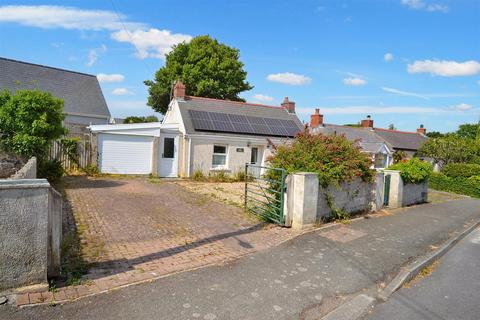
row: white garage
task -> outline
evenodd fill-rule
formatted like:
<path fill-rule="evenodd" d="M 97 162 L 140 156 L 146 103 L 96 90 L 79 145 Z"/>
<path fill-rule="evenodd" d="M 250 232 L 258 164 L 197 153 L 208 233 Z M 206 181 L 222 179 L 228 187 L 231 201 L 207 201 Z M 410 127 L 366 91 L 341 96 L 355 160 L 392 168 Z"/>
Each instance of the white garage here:
<path fill-rule="evenodd" d="M 158 122 L 154 123 L 123 124 L 101 125 L 91 125 L 89 128 L 92 134 L 92 140 L 96 141 L 97 161 L 97 166 L 100 172 L 111 174 L 135 174 L 142 175 L 153 174 L 162 177 L 178 177 L 179 133 L 177 129 L 167 126 L 163 126 Z"/>
<path fill-rule="evenodd" d="M 98 136 L 98 168 L 102 173 L 121 174 L 148 174 L 152 172 L 153 137 L 123 134 L 116 134 L 100 133 Z"/>

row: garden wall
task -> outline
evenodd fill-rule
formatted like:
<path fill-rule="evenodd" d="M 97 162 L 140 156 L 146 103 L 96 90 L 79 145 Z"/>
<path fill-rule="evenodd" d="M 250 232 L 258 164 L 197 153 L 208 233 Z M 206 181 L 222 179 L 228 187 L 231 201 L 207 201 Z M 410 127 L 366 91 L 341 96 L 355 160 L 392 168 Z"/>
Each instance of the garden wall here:
<path fill-rule="evenodd" d="M 360 179 L 343 183 L 336 187 L 332 186 L 325 188 L 320 186 L 317 174 L 313 173 L 298 173 L 287 176 L 287 189 L 285 210 L 286 214 L 286 225 L 296 228 L 302 228 L 322 222 L 325 218 L 329 218 L 332 214 L 332 208 L 338 209 L 349 214 L 374 211 L 381 209 L 383 204 L 384 177 L 383 173 L 377 173 L 373 182 L 364 182 Z"/>
<path fill-rule="evenodd" d="M 390 187 L 388 207 L 391 208 L 395 208 L 407 206 L 415 204 L 424 203 L 428 201 L 428 181 L 416 184 L 408 183 L 404 183 L 404 182 L 400 175 L 400 171 L 394 170 L 384 170 L 385 176 L 390 176 Z"/>
<path fill-rule="evenodd" d="M 32 285 L 39 285 L 47 287 L 47 277 L 55 277 L 59 275 L 60 267 L 60 245 L 62 237 L 62 196 L 44 179 L 36 179 L 36 161 L 33 157 L 22 169 L 9 179 L 0 179 L 0 292 L 14 288 Z M 34 179 L 24 179 L 30 176 Z"/>
<path fill-rule="evenodd" d="M 20 170 L 8 178 L 13 180 L 26 179 L 36 179 L 37 177 L 37 158 L 33 157 L 29 159 L 29 160 Z"/>

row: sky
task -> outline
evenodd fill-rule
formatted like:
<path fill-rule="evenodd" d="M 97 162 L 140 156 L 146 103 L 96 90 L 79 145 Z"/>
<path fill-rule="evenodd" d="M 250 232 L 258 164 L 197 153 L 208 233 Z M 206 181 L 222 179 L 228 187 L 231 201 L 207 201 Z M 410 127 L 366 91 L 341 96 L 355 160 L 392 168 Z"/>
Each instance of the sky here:
<path fill-rule="evenodd" d="M 399 130 L 414 131 L 421 123 L 430 131 L 454 131 L 459 124 L 477 122 L 480 118 L 480 0 L 360 0 L 350 1 L 330 0 L 280 1 L 220 1 L 214 0 L 140 1 L 113 0 L 97 1 L 28 1 L 16 2 L 0 0 L 0 56 L 97 75 L 110 110 L 114 117 L 155 114 L 146 103 L 148 92 L 142 81 L 154 78 L 154 72 L 164 65 L 166 56 L 172 45 L 206 34 L 240 50 L 240 58 L 247 73 L 247 81 L 255 87 L 241 95 L 246 101 L 278 106 L 286 95 L 296 103 L 297 115 L 307 122 L 316 107 L 320 109 L 326 123 L 356 123 L 368 115 L 372 116 L 376 127 L 386 127 L 392 124 Z"/>

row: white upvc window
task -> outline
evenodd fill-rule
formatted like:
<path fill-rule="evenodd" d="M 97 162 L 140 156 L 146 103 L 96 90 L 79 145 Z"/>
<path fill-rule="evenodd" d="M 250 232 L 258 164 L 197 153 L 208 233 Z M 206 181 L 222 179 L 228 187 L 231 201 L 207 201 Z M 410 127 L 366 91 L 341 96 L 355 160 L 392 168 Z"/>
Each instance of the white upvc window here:
<path fill-rule="evenodd" d="M 212 167 L 215 168 L 226 168 L 227 166 L 227 146 L 225 145 L 215 145 L 213 146 L 213 150 Z"/>

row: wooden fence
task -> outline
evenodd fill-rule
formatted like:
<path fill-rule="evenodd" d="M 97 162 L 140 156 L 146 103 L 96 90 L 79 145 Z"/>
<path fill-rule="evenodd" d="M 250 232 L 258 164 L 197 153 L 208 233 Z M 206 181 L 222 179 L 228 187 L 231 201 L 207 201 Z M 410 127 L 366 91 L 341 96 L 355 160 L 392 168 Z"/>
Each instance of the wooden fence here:
<path fill-rule="evenodd" d="M 75 157 L 69 156 L 68 153 L 59 140 L 55 140 L 52 144 L 49 151 L 49 159 L 53 160 L 54 159 L 60 161 L 62 165 L 67 172 L 76 171 L 85 168 L 91 164 L 91 145 L 89 141 L 83 140 L 77 142 L 77 153 Z"/>

